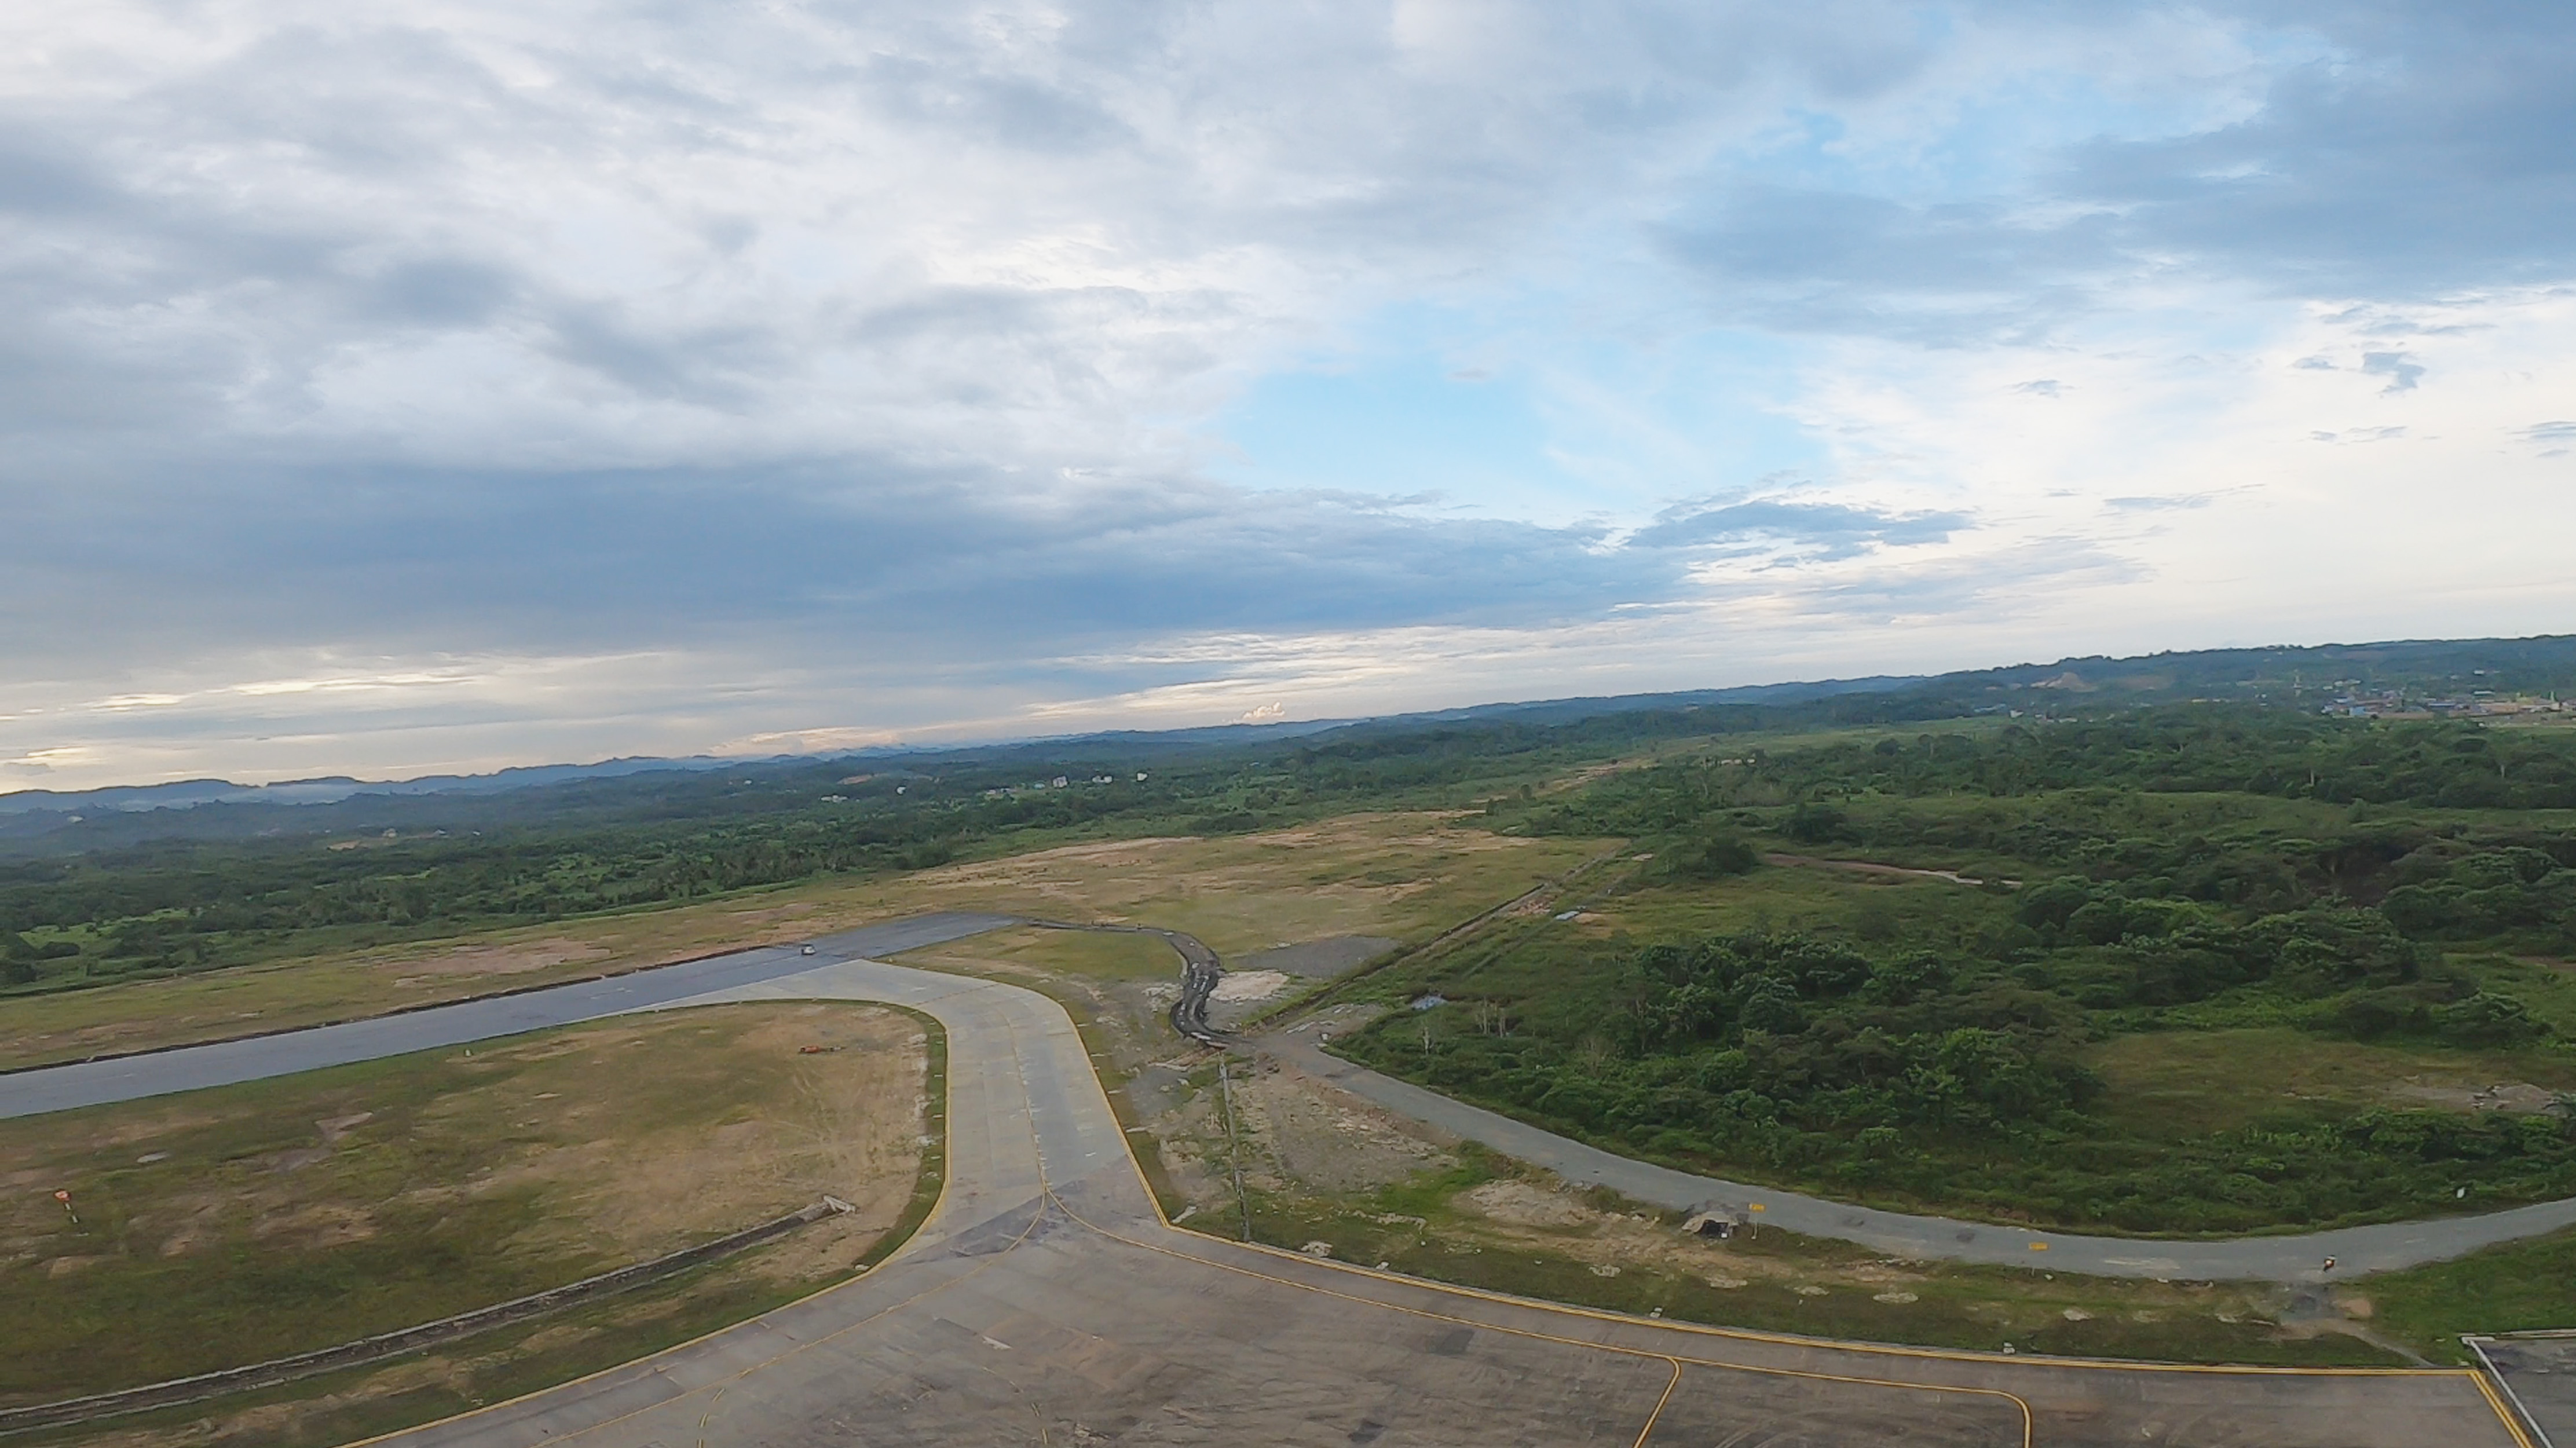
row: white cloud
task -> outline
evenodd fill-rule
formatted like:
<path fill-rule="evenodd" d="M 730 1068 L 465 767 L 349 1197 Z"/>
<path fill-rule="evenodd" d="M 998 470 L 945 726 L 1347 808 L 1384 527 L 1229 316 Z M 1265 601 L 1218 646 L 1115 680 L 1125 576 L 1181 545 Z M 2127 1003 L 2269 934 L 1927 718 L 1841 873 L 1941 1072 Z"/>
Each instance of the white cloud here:
<path fill-rule="evenodd" d="M 2565 15 L 2165 6 L 1620 4 L 526 6 L 435 0 L 394 12 L 284 0 L 100 4 L 0 13 L 0 624 L 0 763 L 55 784 L 219 771 L 271 777 L 1233 718 L 1288 700 L 1315 713 L 1955 665 L 2033 652 L 2364 633 L 2514 630 L 2562 622 L 2567 299 Z M 1225 407 L 1259 377 L 1379 346 L 1393 336 L 1425 367 L 1522 387 L 1536 481 L 1430 454 L 1401 485 L 1247 491 L 1211 481 Z"/>

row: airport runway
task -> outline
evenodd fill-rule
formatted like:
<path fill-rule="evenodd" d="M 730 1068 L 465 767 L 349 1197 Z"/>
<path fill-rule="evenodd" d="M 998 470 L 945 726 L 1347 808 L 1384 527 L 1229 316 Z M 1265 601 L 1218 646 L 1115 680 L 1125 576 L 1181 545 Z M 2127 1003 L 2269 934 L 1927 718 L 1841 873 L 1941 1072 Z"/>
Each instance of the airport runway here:
<path fill-rule="evenodd" d="M 560 1026 L 809 969 L 829 957 L 885 955 L 977 934 L 1016 922 L 1004 915 L 942 913 L 877 924 L 816 939 L 813 958 L 792 945 L 752 949 L 609 977 L 329 1025 L 0 1074 L 0 1118 L 31 1115 L 267 1078 Z"/>
<path fill-rule="evenodd" d="M 865 1278 L 639 1363 L 377 1442 L 412 1448 L 677 1448 L 827 1444 L 1617 1445 L 2133 1444 L 2497 1448 L 2523 1443 L 2470 1372 L 2205 1370 L 1877 1348 L 1655 1323 L 1468 1292 L 1199 1236 L 1164 1225 L 1145 1191 L 1073 1025 L 1057 1005 L 1021 988 L 854 960 L 660 1004 L 825 998 L 889 1001 L 929 1012 L 947 1028 L 951 1088 L 948 1192 L 912 1244 Z"/>

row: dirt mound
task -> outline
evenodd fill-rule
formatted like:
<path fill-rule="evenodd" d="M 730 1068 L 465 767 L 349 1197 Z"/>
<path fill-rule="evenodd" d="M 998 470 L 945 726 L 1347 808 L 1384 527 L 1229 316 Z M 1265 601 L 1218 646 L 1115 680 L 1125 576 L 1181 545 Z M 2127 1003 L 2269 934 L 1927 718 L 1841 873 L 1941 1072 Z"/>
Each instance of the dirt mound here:
<path fill-rule="evenodd" d="M 1211 1000 L 1219 1002 L 1241 1002 L 1269 1000 L 1288 987 L 1290 976 L 1277 970 L 1230 970 L 1218 981 L 1211 994 Z"/>

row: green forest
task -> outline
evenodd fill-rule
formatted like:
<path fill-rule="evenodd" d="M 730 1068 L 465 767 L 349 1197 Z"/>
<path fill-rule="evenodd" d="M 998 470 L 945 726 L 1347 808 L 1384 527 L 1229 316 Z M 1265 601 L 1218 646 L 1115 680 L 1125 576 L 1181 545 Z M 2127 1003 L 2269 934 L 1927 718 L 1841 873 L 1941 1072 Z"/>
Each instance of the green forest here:
<path fill-rule="evenodd" d="M 1436 1011 L 1397 1012 L 1346 1046 L 1370 1064 L 1633 1152 L 1708 1171 L 1883 1200 L 2142 1232 L 2224 1231 L 2362 1221 L 2576 1195 L 2576 1125 L 2565 1097 L 2536 1111 L 2430 1109 L 2392 1092 L 2285 1097 L 2276 1085 L 2308 1054 L 2486 1076 L 2565 1093 L 2576 1075 L 2576 733 L 2449 722 L 2383 723 L 2209 705 L 2090 719 L 1696 752 L 1601 780 L 1567 798 L 1501 805 L 1496 828 L 1637 838 L 1651 859 L 1590 911 L 1613 931 L 1548 921 L 1392 973 L 1381 993 L 1446 1000 Z M 2190 1052 L 2222 1045 L 2209 1089 L 2266 1099 L 2265 1109 L 2211 1131 L 2142 1111 L 2089 1063 Z M 1958 878 L 1908 883 L 1820 868 L 1839 859 L 1944 869 Z M 1721 897 L 1734 929 L 1687 929 Z"/>

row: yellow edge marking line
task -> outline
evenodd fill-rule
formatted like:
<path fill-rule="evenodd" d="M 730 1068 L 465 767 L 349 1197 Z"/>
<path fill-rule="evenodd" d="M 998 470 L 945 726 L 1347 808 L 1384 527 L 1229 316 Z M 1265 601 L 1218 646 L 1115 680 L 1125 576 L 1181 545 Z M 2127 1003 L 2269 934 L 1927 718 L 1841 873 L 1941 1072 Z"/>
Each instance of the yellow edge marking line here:
<path fill-rule="evenodd" d="M 2467 1369 L 2235 1366 L 2093 1359 L 2032 1355 L 2013 1359 L 2019 1363 L 2079 1369 L 2146 1371 L 2215 1375 L 2361 1377 L 2469 1377 L 2519 1448 L 2538 1448 L 2480 1373 Z M 1741 1341 L 1935 1360 L 1990 1364 L 2005 1361 L 1996 1355 L 1932 1348 L 1848 1342 L 1653 1319 L 1651 1324 L 1687 1333 Z M 1357 1265 L 1312 1259 L 1261 1243 L 1228 1244 L 1338 1270 L 1433 1291 L 1619 1323 L 1647 1321 L 1625 1315 L 1386 1273 Z M 1167 1231 L 1184 1232 L 1166 1214 L 1124 1129 L 1118 1134 L 1141 1191 L 1154 1216 Z M 1088 1073 L 1114 1123 L 1117 1114 L 1095 1069 Z M 1213 1242 L 1224 1240 L 1197 1233 L 1186 1234 Z M 2028 1404 L 2015 1397 L 2028 1416 Z"/>
<path fill-rule="evenodd" d="M 2483 1373 L 2473 1373 L 2479 1390 L 2502 1421 L 2520 1448 L 2540 1448 L 2526 1431 L 2518 1415 L 2512 1412 Z"/>
<path fill-rule="evenodd" d="M 1676 1359 L 1673 1363 L 1673 1375 L 1646 1421 L 1631 1448 L 1644 1448 L 1661 1416 L 1679 1385 L 1684 1371 L 1683 1364 Z"/>
<path fill-rule="evenodd" d="M 1414 1307 L 1276 1276 L 1244 1266 L 1221 1262 L 1131 1238 L 1081 1217 L 1049 1189 L 1048 1198 L 1073 1221 L 1106 1238 L 1143 1250 L 1337 1300 L 1443 1323 L 1575 1348 L 1674 1364 L 1677 1374 L 1656 1407 L 1657 1417 L 1679 1381 L 1679 1369 L 1686 1365 L 1745 1373 L 1948 1395 L 1996 1397 L 2015 1405 L 2022 1419 L 2021 1443 L 2027 1448 L 2033 1441 L 2035 1414 L 2026 1400 L 2006 1390 L 1898 1381 L 1683 1356 L 1609 1342 L 1585 1340 Z M 1646 1320 L 1592 1314 L 1625 1326 L 1663 1326 Z M 1514 1301 L 1513 1305 L 1542 1312 L 1555 1310 L 1552 1304 Z M 1442 1285 L 1390 1277 L 1409 1286 L 1440 1291 Z M 1301 1262 L 1317 1261 L 1299 1256 Z"/>
<path fill-rule="evenodd" d="M 942 1127 L 942 1180 L 938 1196 L 906 1242 L 860 1277 L 826 1285 L 754 1317 L 718 1327 L 655 1352 L 502 1400 L 498 1403 L 473 1407 L 425 1422 L 353 1441 L 344 1448 L 366 1448 L 411 1434 L 420 1433 L 477 1416 L 491 1414 L 548 1394 L 576 1387 L 688 1350 L 726 1333 L 765 1321 L 775 1314 L 840 1289 L 856 1285 L 900 1260 L 948 1202 L 955 1164 L 952 1117 L 956 1073 L 953 1053 L 943 1080 Z M 1034 1214 L 1030 1224 L 1007 1248 L 969 1272 L 936 1285 L 805 1346 L 818 1344 L 958 1283 L 995 1264 L 1023 1241 L 1038 1223 Z M 682 1400 L 697 1388 L 615 1419 L 574 1431 L 573 1436 L 623 1421 L 653 1408 Z M 919 1011 L 939 1025 L 944 1037 L 948 1026 L 930 1011 Z M 888 1001 L 872 1002 L 912 1011 L 919 1008 Z M 792 1354 L 793 1349 L 767 1361 L 773 1362 Z M 740 1374 L 725 1380 L 728 1387 Z"/>
<path fill-rule="evenodd" d="M 1238 1242 L 1176 1226 L 1163 1211 L 1130 1148 L 1130 1159 L 1155 1215 L 1165 1227 L 1194 1238 L 1402 1284 L 1473 1297 L 1618 1322 L 1645 1322 L 1652 1326 L 1745 1341 L 1876 1354 L 1991 1364 L 2009 1362 L 2057 1367 L 2238 1375 L 2476 1377 L 2474 1370 L 2454 1368 L 2317 1367 L 2195 1364 L 2137 1360 L 2096 1359 L 2030 1354 L 2006 1357 L 1991 1353 L 1798 1336 L 1664 1319 L 1639 1319 L 1629 1315 L 1396 1274 L 1330 1259 L 1314 1259 L 1262 1243 Z"/>

